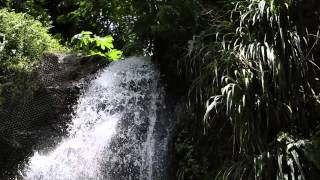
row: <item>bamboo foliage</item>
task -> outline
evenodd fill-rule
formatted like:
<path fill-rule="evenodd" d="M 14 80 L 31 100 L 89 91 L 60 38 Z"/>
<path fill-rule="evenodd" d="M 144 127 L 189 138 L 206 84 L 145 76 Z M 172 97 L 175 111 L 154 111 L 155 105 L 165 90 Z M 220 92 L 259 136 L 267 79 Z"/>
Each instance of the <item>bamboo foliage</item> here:
<path fill-rule="evenodd" d="M 282 132 L 290 134 L 297 133 L 292 129 L 299 129 L 300 133 L 307 134 L 311 132 L 312 128 L 308 129 L 310 124 L 314 123 L 306 113 L 306 107 L 308 103 L 317 108 L 319 104 L 317 100 L 319 92 L 315 82 L 319 73 L 319 68 L 315 53 L 319 51 L 318 41 L 319 37 L 319 30 L 301 26 L 301 22 L 294 14 L 298 7 L 303 5 L 301 1 L 281 0 L 243 0 L 239 1 L 225 1 L 225 8 L 234 7 L 222 15 L 223 10 L 211 16 L 216 18 L 208 28 L 189 42 L 189 49 L 184 67 L 192 74 L 188 75 L 194 79 L 194 84 L 189 94 L 196 94 L 196 103 L 205 104 L 206 108 L 203 119 L 205 130 L 217 121 L 227 121 L 231 124 L 234 152 L 233 163 L 220 171 L 217 176 L 222 179 L 245 179 L 249 178 L 260 179 L 280 179 L 295 178 L 306 179 L 303 164 L 299 159 L 302 155 L 300 150 L 304 148 L 305 140 L 278 141 Z M 300 126 L 308 128 L 301 131 Z M 225 117 L 219 120 L 215 117 Z M 286 166 L 288 170 L 282 170 Z"/>

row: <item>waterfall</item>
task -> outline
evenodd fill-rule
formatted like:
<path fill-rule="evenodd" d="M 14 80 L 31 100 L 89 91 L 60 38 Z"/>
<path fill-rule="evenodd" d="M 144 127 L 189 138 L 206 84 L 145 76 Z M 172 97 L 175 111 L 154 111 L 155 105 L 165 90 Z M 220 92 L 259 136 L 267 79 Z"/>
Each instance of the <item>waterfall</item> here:
<path fill-rule="evenodd" d="M 161 121 L 158 114 L 162 112 L 163 106 L 163 92 L 159 82 L 160 76 L 155 65 L 146 57 L 141 58 L 133 57 L 125 60 L 114 62 L 102 71 L 92 80 L 87 88 L 83 90 L 77 104 L 74 108 L 74 114 L 71 122 L 68 127 L 68 135 L 55 148 L 48 152 L 36 152 L 30 158 L 26 167 L 22 170 L 23 178 L 27 180 L 41 179 L 50 180 L 98 180 L 102 179 L 111 180 L 138 180 L 166 179 L 166 154 L 168 133 L 168 129 Z"/>

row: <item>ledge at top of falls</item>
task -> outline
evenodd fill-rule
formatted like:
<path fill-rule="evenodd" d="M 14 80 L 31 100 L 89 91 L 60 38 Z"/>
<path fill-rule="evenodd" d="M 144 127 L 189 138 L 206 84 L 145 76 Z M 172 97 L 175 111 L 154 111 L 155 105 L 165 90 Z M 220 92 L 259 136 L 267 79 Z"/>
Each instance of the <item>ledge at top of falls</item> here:
<path fill-rule="evenodd" d="M 72 54 L 71 55 L 47 53 L 43 55 L 42 61 L 40 66 L 38 70 L 39 77 L 44 85 L 51 86 L 54 84 L 62 84 L 70 82 L 74 82 L 86 77 L 91 74 L 95 73 L 100 69 L 108 65 L 110 61 L 103 57 L 98 55 L 92 56 L 79 56 Z"/>

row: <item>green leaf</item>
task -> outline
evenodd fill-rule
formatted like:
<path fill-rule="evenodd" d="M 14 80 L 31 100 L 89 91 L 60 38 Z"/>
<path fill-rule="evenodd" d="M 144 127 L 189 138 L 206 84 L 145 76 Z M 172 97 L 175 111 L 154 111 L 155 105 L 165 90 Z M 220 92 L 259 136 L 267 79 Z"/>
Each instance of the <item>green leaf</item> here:
<path fill-rule="evenodd" d="M 123 51 L 114 49 L 111 50 L 111 51 L 107 53 L 107 57 L 112 60 L 118 60 L 122 57 Z"/>
<path fill-rule="evenodd" d="M 82 31 L 81 34 L 84 35 L 89 35 L 94 34 L 92 32 L 88 31 Z"/>
<path fill-rule="evenodd" d="M 102 37 L 95 35 L 92 34 L 94 33 L 87 31 L 83 31 L 79 34 L 77 34 L 72 38 L 71 43 L 75 44 L 75 47 L 85 52 L 90 55 L 98 55 L 109 58 L 111 60 L 117 60 L 121 58 L 123 53 L 121 50 L 114 49 L 113 41 L 114 41 L 113 37 L 110 35 L 104 36 L 106 37 Z"/>

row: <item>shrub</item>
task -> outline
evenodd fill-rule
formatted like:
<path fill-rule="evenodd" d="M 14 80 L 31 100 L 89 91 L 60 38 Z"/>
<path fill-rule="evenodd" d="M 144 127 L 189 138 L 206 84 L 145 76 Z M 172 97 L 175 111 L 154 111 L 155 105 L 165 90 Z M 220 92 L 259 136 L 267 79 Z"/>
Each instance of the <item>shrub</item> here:
<path fill-rule="evenodd" d="M 52 38 L 48 33 L 48 27 L 44 27 L 39 21 L 35 20 L 30 16 L 26 14 L 10 12 L 5 9 L 0 9 L 0 31 L 2 39 L 0 51 L 0 61 L 2 68 L 15 71 L 27 70 L 31 70 L 39 61 L 40 57 L 44 51 L 58 51 L 63 49 L 60 45 L 58 41 Z"/>
<path fill-rule="evenodd" d="M 45 27 L 38 21 L 26 14 L 10 12 L 6 9 L 0 9 L 0 98 L 0 105 L 4 103 L 5 99 L 16 97 L 26 96 L 25 91 L 33 89 L 33 87 L 27 84 L 27 78 L 31 76 L 32 73 L 39 63 L 43 52 L 48 51 L 62 51 L 67 50 L 61 46 L 58 41 L 48 34 L 49 27 Z"/>

